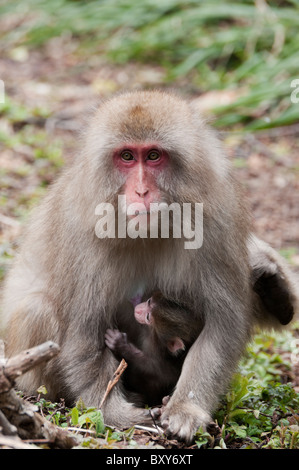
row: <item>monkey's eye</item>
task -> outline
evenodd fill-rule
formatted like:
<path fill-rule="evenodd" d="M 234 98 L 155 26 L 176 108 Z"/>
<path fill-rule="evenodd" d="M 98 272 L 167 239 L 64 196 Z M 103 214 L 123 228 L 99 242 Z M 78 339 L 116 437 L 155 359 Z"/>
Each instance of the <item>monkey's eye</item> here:
<path fill-rule="evenodd" d="M 131 152 L 127 151 L 123 151 L 121 154 L 121 156 L 122 160 L 127 162 L 128 161 L 134 160 L 134 157 Z"/>
<path fill-rule="evenodd" d="M 151 298 L 149 298 L 147 302 L 147 303 L 149 306 L 151 302 Z"/>
<path fill-rule="evenodd" d="M 146 321 L 149 325 L 151 322 L 151 314 L 149 311 L 146 315 Z"/>
<path fill-rule="evenodd" d="M 153 150 L 148 154 L 147 159 L 151 161 L 158 161 L 156 160 L 160 159 L 160 155 L 158 151 Z"/>

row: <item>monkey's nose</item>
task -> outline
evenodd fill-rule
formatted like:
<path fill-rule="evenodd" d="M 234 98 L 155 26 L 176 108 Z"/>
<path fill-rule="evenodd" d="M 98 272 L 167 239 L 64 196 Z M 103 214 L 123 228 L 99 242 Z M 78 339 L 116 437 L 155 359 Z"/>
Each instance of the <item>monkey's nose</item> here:
<path fill-rule="evenodd" d="M 148 194 L 149 190 L 146 188 L 142 189 L 144 188 L 136 190 L 135 189 L 136 194 L 141 198 L 143 198 Z"/>

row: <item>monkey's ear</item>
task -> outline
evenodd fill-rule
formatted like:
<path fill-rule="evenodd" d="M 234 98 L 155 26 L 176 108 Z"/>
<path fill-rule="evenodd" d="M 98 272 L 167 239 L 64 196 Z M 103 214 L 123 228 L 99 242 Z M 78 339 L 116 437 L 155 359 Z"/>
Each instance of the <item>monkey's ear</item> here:
<path fill-rule="evenodd" d="M 173 338 L 167 342 L 167 347 L 170 352 L 174 354 L 178 353 L 180 351 L 185 349 L 185 346 L 181 338 L 177 337 L 175 337 Z"/>

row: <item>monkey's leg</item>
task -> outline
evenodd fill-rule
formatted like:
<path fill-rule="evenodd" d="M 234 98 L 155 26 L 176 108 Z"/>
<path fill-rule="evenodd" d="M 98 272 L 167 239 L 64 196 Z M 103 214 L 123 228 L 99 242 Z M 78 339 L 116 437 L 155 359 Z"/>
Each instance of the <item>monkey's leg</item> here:
<path fill-rule="evenodd" d="M 76 401 L 81 397 L 86 406 L 90 406 L 99 407 L 105 393 L 107 386 L 119 364 L 110 350 L 106 347 L 96 350 L 93 342 L 89 343 L 87 339 L 82 340 L 82 337 L 80 342 L 76 341 L 71 345 L 67 341 L 63 344 L 67 345 L 62 352 L 60 359 L 61 367 L 61 375 L 64 382 L 68 385 L 66 389 L 70 395 L 71 401 Z M 153 422 L 148 410 L 139 408 L 128 402 L 125 396 L 121 379 L 113 388 L 103 403 L 102 408 L 105 424 L 127 429 L 135 424 L 148 424 Z M 79 349 L 80 354 L 76 354 Z"/>
<path fill-rule="evenodd" d="M 161 415 L 161 424 L 168 435 L 190 443 L 197 429 L 201 426 L 205 429 L 212 421 L 211 413 L 215 410 L 220 396 L 225 390 L 229 382 L 247 341 L 246 325 L 238 325 L 236 316 L 232 322 L 222 321 L 219 317 L 216 322 L 214 317 L 212 322 L 207 321 L 206 325 L 188 353 L 183 366 L 182 372 L 173 395 Z"/>
<path fill-rule="evenodd" d="M 288 324 L 298 312 L 299 308 L 299 279 L 279 253 L 266 243 L 252 235 L 248 241 L 249 257 L 251 268 L 251 280 L 253 288 L 257 295 L 256 309 L 255 313 L 259 324 L 264 327 L 277 327 Z"/>
<path fill-rule="evenodd" d="M 59 345 L 58 332 L 58 326 L 55 320 L 55 309 L 49 297 L 40 293 L 32 293 L 23 298 L 22 300 L 14 305 L 8 304 L 5 308 L 4 312 L 7 316 L 7 323 L 5 329 L 6 355 L 10 357 L 22 351 L 38 345 L 44 342 L 51 340 Z M 20 376 L 16 382 L 19 389 L 29 394 L 36 394 L 38 387 L 45 385 L 49 394 L 49 399 L 54 399 L 56 394 L 57 387 L 55 369 L 56 371 L 57 359 L 55 358 L 45 364 L 37 366 L 28 372 Z"/>
<path fill-rule="evenodd" d="M 87 406 L 99 406 L 106 390 L 108 383 L 112 378 L 118 364 L 108 348 L 100 347 L 93 341 L 94 337 L 86 337 L 83 331 L 72 331 L 71 327 L 64 331 L 62 325 L 56 322 L 55 308 L 45 295 L 34 294 L 29 296 L 22 302 L 20 307 L 9 314 L 6 338 L 6 353 L 10 356 L 48 340 L 56 342 L 60 347 L 59 355 L 45 365 L 36 367 L 19 378 L 17 384 L 19 389 L 30 394 L 35 394 L 37 389 L 42 385 L 46 386 L 48 393 L 47 397 L 51 400 L 65 398 L 68 403 L 73 404 L 81 397 Z M 147 410 L 137 407 L 126 401 L 120 381 L 111 391 L 102 408 L 104 416 L 105 423 L 126 428 L 138 423 L 153 423 Z"/>

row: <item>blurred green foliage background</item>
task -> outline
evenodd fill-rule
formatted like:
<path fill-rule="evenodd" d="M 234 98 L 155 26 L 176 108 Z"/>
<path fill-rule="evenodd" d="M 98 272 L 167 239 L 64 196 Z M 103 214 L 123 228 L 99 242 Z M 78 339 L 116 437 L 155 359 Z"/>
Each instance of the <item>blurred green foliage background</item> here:
<path fill-rule="evenodd" d="M 295 123 L 299 117 L 299 105 L 291 102 L 292 81 L 299 77 L 299 0 L 278 1 L 246 0 L 240 2 L 225 0 L 142 0 L 93 0 L 87 1 L 65 0 L 27 0 L 20 2 L 16 0 L 1 0 L 0 15 L 19 14 L 19 26 L 4 33 L 0 39 L 4 49 L 23 44 L 33 48 L 42 45 L 51 38 L 67 34 L 78 41 L 78 53 L 85 55 L 100 54 L 113 63 L 135 62 L 160 65 L 165 69 L 165 82 L 174 84 L 177 79 L 186 78 L 190 87 L 203 91 L 214 89 L 241 90 L 233 101 L 222 106 L 214 106 L 218 118 L 214 125 L 224 126 L 241 123 L 251 130 Z"/>

